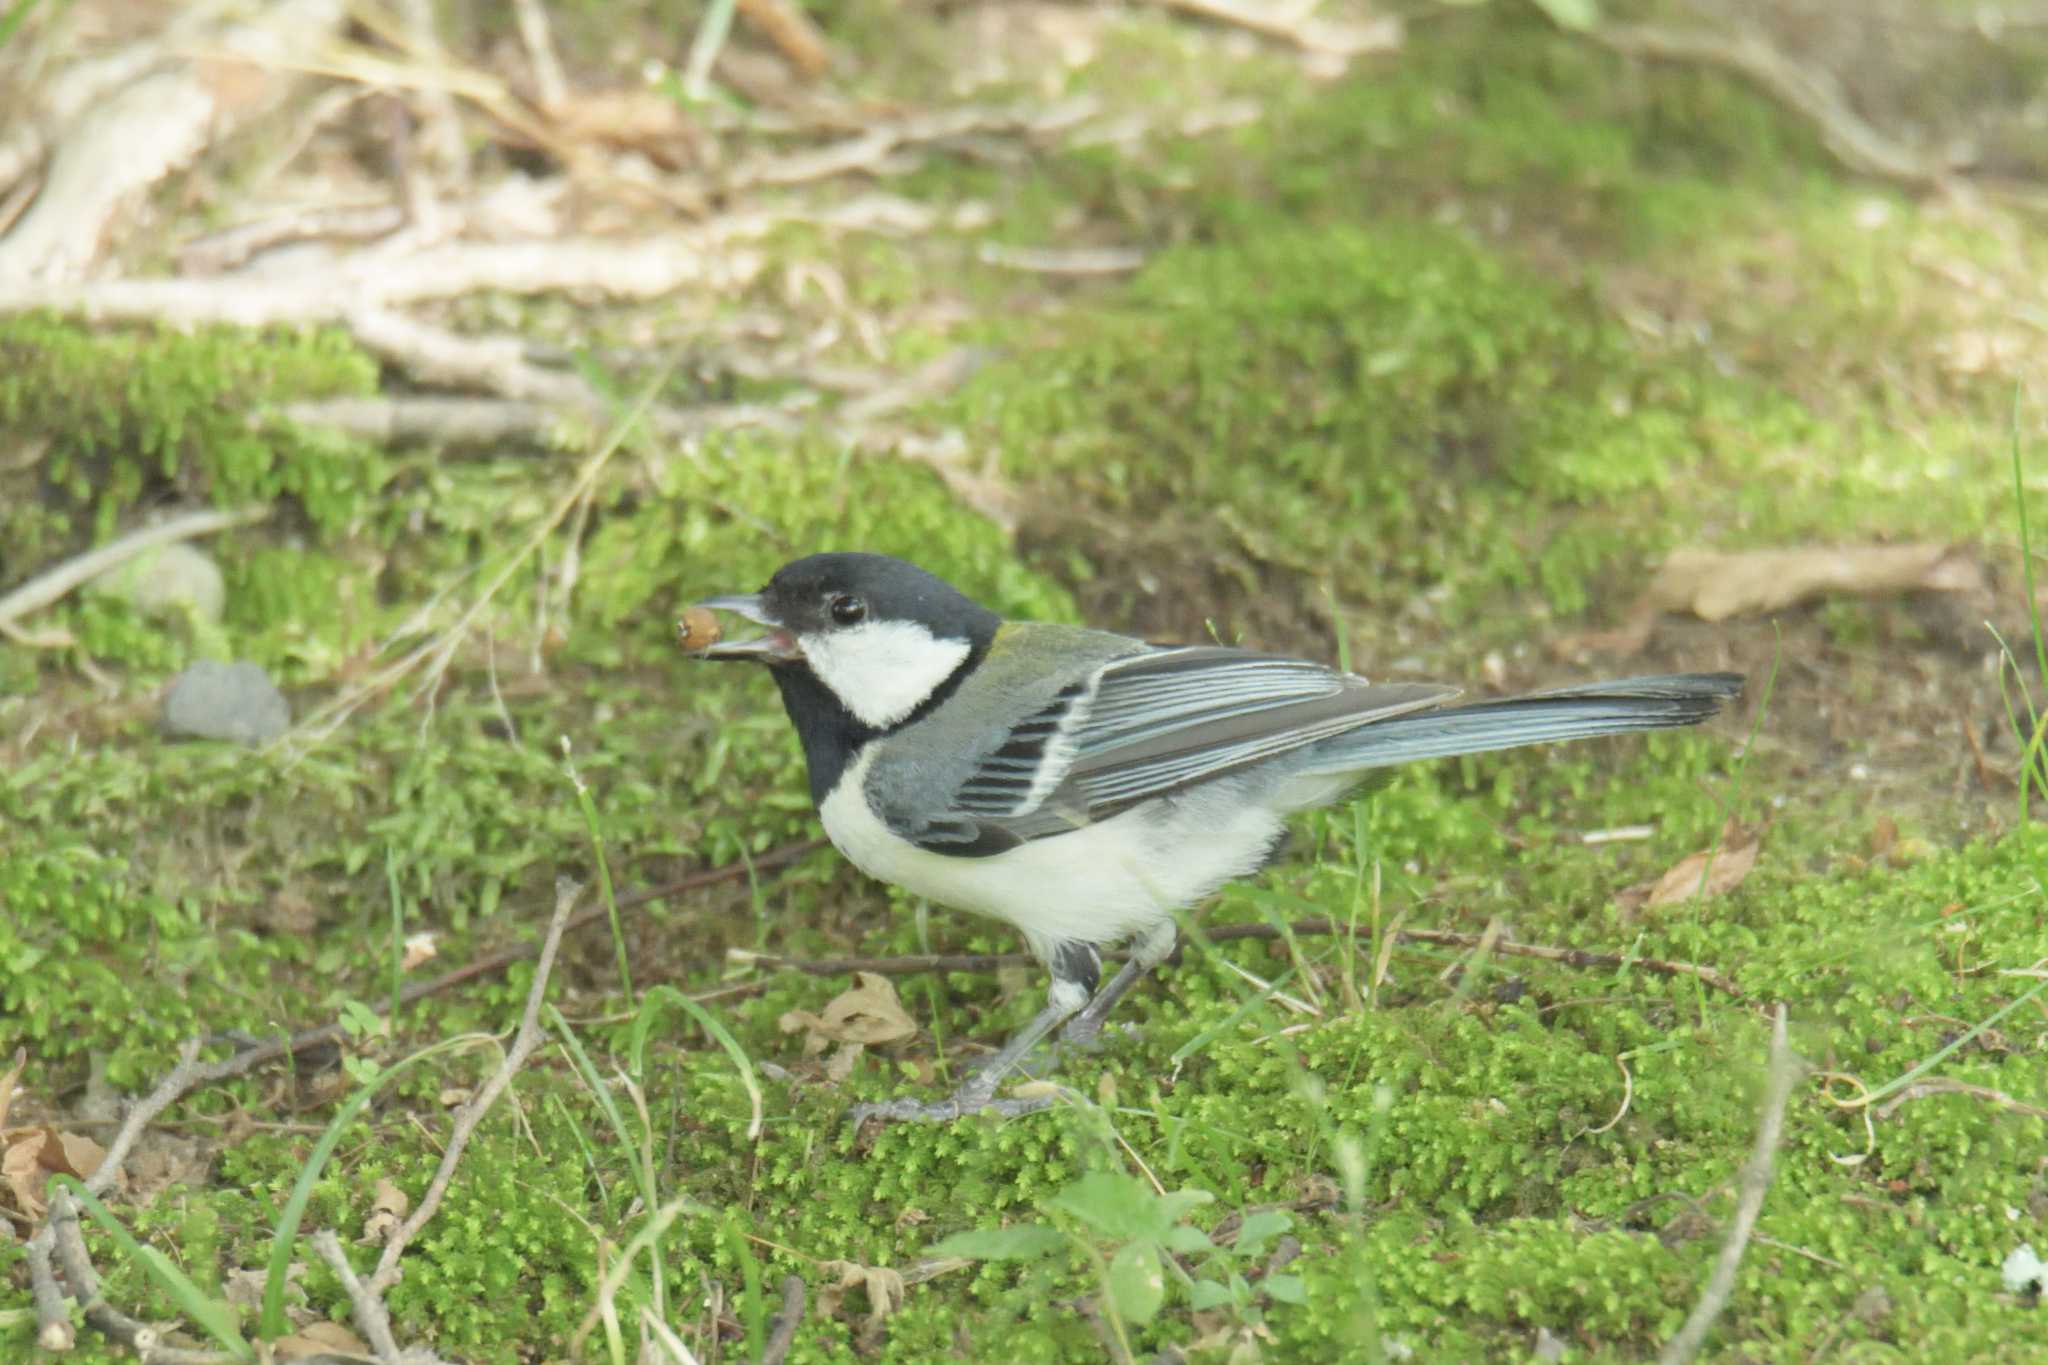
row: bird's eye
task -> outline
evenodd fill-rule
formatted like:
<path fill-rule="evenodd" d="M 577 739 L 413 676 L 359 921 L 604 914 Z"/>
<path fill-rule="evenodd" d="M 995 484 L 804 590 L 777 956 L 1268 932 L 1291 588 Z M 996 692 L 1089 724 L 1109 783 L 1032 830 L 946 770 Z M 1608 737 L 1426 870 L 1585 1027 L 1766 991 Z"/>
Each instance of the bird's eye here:
<path fill-rule="evenodd" d="M 848 594 L 834 596 L 829 605 L 829 610 L 834 621 L 841 626 L 850 626 L 858 623 L 864 619 L 867 613 L 867 606 L 861 598 Z"/>

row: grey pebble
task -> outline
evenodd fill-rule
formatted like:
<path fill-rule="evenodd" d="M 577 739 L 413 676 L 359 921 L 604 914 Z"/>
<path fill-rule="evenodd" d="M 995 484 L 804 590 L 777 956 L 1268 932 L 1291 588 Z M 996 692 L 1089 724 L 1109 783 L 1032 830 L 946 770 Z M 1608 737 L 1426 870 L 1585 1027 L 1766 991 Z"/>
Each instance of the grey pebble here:
<path fill-rule="evenodd" d="M 290 725 L 290 711 L 286 699 L 260 666 L 249 662 L 228 663 L 203 659 L 191 665 L 172 682 L 163 705 L 163 727 L 170 735 L 238 741 L 250 745 L 265 743 L 282 735 Z"/>

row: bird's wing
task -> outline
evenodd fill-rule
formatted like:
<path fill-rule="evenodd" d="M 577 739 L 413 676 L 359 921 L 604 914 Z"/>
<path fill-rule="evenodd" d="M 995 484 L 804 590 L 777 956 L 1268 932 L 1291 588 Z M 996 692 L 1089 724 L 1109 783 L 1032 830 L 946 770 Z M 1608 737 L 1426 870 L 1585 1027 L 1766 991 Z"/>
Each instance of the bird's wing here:
<path fill-rule="evenodd" d="M 1455 688 L 1414 684 L 1377 685 L 1311 662 L 1212 646 L 1156 649 L 1112 660 L 1016 725 L 959 787 L 950 806 L 958 824 L 974 831 L 973 852 L 988 852 L 1093 823 L 1135 804 L 1387 717 L 1435 706 L 1455 694 Z"/>

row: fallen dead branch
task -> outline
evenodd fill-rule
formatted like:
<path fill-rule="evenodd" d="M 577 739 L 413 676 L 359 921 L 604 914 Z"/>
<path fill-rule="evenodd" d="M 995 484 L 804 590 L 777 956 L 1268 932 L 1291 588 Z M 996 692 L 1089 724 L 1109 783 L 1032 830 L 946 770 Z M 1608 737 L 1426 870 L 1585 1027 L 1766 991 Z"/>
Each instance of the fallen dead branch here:
<path fill-rule="evenodd" d="M 205 29 L 177 28 L 178 50 L 163 43 L 138 46 L 124 63 L 127 78 L 96 85 L 95 95 L 78 103 L 65 129 L 41 133 L 50 160 L 40 193 L 0 244 L 0 278 L 77 279 L 92 264 L 110 222 L 127 203 L 239 125 L 275 106 L 293 82 L 276 74 L 337 32 L 349 10 L 340 0 L 282 0 L 251 21 L 235 20 Z M 183 55 L 193 49 L 206 52 L 205 60 Z"/>
<path fill-rule="evenodd" d="M 372 1292 L 355 1273 L 333 1229 L 321 1229 L 312 1234 L 311 1243 L 315 1251 L 337 1277 L 350 1301 L 352 1318 L 382 1365 L 390 1365 L 399 1359 L 400 1351 L 390 1326 L 389 1315 L 379 1296 Z"/>
<path fill-rule="evenodd" d="M 568 406 L 593 412 L 603 410 L 604 398 L 579 376 L 534 365 L 526 359 L 524 341 L 514 336 L 467 337 L 378 307 L 351 311 L 346 320 L 351 334 L 367 349 L 401 366 L 416 382 L 454 388 L 482 389 L 512 399 Z"/>
<path fill-rule="evenodd" d="M 791 207 L 732 214 L 666 236 L 616 239 L 583 238 L 514 242 L 450 242 L 406 252 L 367 249 L 340 258 L 311 278 L 228 275 L 201 279 L 124 279 L 76 282 L 0 278 L 0 314 L 45 310 L 96 321 L 158 322 L 181 327 L 215 324 L 255 327 L 346 319 L 359 310 L 454 298 L 487 291 L 527 295 L 552 292 L 593 293 L 619 299 L 648 299 L 687 289 L 732 289 L 755 277 L 763 263 L 757 254 L 735 248 L 787 224 L 805 223 L 840 231 L 913 232 L 926 230 L 935 221 L 935 210 L 894 196 L 868 194 L 818 212 Z"/>
<path fill-rule="evenodd" d="M 995 108 L 977 106 L 923 111 L 867 127 L 856 136 L 800 152 L 759 156 L 740 162 L 724 180 L 721 189 L 728 194 L 759 186 L 790 186 L 860 172 L 879 175 L 897 168 L 889 161 L 895 154 L 918 147 L 976 135 L 1007 134 L 1047 138 L 1070 129 L 1100 111 L 1099 101 L 1077 96 L 1054 104 Z"/>
<path fill-rule="evenodd" d="M 73 589 L 153 548 L 258 521 L 270 515 L 268 507 L 251 507 L 231 511 L 209 510 L 188 512 L 126 534 L 103 546 L 69 560 L 29 580 L 0 599 L 0 629 L 5 629 L 21 618 L 59 600 Z"/>
<path fill-rule="evenodd" d="M 1806 1066 L 1788 1044 L 1786 1008 L 1780 1003 L 1774 1017 L 1763 1108 L 1752 1154 L 1743 1169 L 1736 1213 L 1705 1289 L 1685 1323 L 1660 1354 L 1659 1365 L 1685 1365 L 1696 1356 L 1713 1324 L 1733 1295 L 1736 1274 L 1773 1177 L 1775 1156 L 1782 1139 L 1784 1117 L 1791 1090 Z"/>
<path fill-rule="evenodd" d="M 600 415 L 587 407 L 496 398 L 411 395 L 394 397 L 318 400 L 287 404 L 274 410 L 276 415 L 301 425 L 340 431 L 376 442 L 418 441 L 460 447 L 488 446 L 517 441 L 552 447 L 575 430 L 576 422 Z M 689 409 L 650 409 L 648 421 L 665 440 L 685 441 L 724 431 L 759 430 L 792 433 L 804 426 L 802 414 L 760 404 L 731 404 Z M 267 414 L 258 413 L 251 420 L 261 422 Z"/>
<path fill-rule="evenodd" d="M 1733 33 L 1643 25 L 1609 25 L 1592 28 L 1589 35 L 1614 51 L 1637 58 L 1720 67 L 1739 75 L 1814 125 L 1826 146 L 1850 169 L 1919 190 L 1949 189 L 1955 179 L 1954 167 L 1922 156 L 1883 134 L 1851 109 L 1830 75 L 1795 62 L 1758 33 L 1745 28 Z"/>
<path fill-rule="evenodd" d="M 397 1257 L 437 1210 L 461 1156 L 480 1121 L 541 1040 L 539 1013 L 557 950 L 579 894 L 574 883 L 561 878 L 556 886 L 556 907 L 543 940 L 521 1024 L 501 1066 L 455 1118 L 441 1164 L 415 1212 L 388 1238 L 376 1272 L 367 1283 L 355 1282 L 336 1241 L 328 1255 L 333 1232 L 317 1233 L 313 1242 L 348 1286 L 357 1325 L 384 1361 L 430 1359 L 417 1351 L 401 1352 L 392 1337 L 380 1295 L 397 1279 Z M 27 1247 L 41 1343 L 50 1349 L 67 1349 L 73 1342 L 59 1274 L 79 1301 L 88 1322 L 109 1338 L 163 1365 L 215 1365 L 235 1359 L 225 1353 L 181 1350 L 162 1345 L 156 1329 L 119 1311 L 101 1297 L 100 1283 L 79 1233 L 77 1205 L 61 1186 L 52 1195 L 48 1217 Z M 179 1062 L 148 1096 L 131 1108 L 98 1168 L 82 1184 L 96 1196 L 114 1184 L 142 1131 L 165 1109 L 196 1087 L 241 1075 L 278 1052 L 262 1047 L 247 1049 L 221 1061 L 200 1064 L 198 1039 L 183 1045 Z"/>

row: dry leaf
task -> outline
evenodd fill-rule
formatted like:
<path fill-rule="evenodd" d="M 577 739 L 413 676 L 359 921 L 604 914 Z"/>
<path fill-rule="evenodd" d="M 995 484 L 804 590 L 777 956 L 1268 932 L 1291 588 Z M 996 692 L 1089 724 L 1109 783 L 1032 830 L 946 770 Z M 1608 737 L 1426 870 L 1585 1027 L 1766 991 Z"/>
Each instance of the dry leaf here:
<path fill-rule="evenodd" d="M 856 1287 L 864 1288 L 868 1299 L 867 1324 L 872 1328 L 902 1305 L 906 1291 L 904 1278 L 898 1271 L 884 1267 L 872 1267 L 845 1260 L 830 1260 L 823 1263 L 822 1270 L 840 1275 L 837 1282 L 823 1287 L 820 1291 L 821 1306 L 828 1316 L 836 1314 L 846 1293 Z"/>
<path fill-rule="evenodd" d="M 33 1221 L 40 1221 L 47 1209 L 43 1196 L 48 1174 L 41 1164 L 40 1155 L 47 1139 L 44 1129 L 28 1129 L 10 1137 L 4 1150 L 0 1150 L 0 1181 L 12 1194 L 15 1209 Z"/>
<path fill-rule="evenodd" d="M 54 1145 L 45 1148 L 43 1158 L 45 1165 L 53 1171 L 71 1175 L 81 1179 L 89 1178 L 99 1169 L 106 1156 L 106 1149 L 95 1140 L 80 1134 L 53 1131 Z"/>
<path fill-rule="evenodd" d="M 1942 543 L 1895 546 L 1811 547 L 1726 553 L 1694 549 L 1674 551 L 1662 564 L 1627 619 L 1617 630 L 1569 635 L 1553 642 L 1552 651 L 1566 657 L 1584 648 L 1627 654 L 1640 651 L 1647 642 L 1660 612 L 1686 612 L 1713 623 L 1736 615 L 1775 611 L 1812 598 L 1838 594 L 1883 595 L 1910 592 L 1977 593 L 1988 588 L 1981 566 L 1965 551 Z"/>
<path fill-rule="evenodd" d="M 387 1178 L 379 1178 L 374 1188 L 372 1211 L 365 1220 L 363 1234 L 359 1244 L 379 1245 L 387 1243 L 400 1226 L 410 1206 L 409 1197 Z"/>
<path fill-rule="evenodd" d="M 876 973 L 856 973 L 856 986 L 831 1000 L 820 1015 L 801 1010 L 788 1011 L 777 1022 L 783 1033 L 805 1032 L 804 1053 L 813 1057 L 834 1043 L 840 1045 L 825 1067 L 826 1078 L 835 1085 L 846 1080 L 866 1046 L 913 1036 L 918 1028 L 902 1006 L 892 983 Z"/>
<path fill-rule="evenodd" d="M 437 956 L 438 951 L 435 934 L 431 932 L 421 932 L 407 937 L 403 943 L 401 970 L 409 972 Z"/>
<path fill-rule="evenodd" d="M 814 79 L 824 73 L 830 63 L 830 54 L 822 33 L 801 7 L 790 0 L 739 0 L 738 10 L 742 18 L 778 49 L 785 58 L 807 79 Z"/>
<path fill-rule="evenodd" d="M 308 1325 L 296 1332 L 274 1342 L 271 1348 L 277 1360 L 286 1362 L 337 1356 L 373 1361 L 377 1359 L 370 1347 L 345 1326 L 331 1321 L 320 1321 Z"/>
<path fill-rule="evenodd" d="M 1659 568 L 1645 596 L 1657 610 L 1690 612 L 1711 623 L 1737 615 L 1777 610 L 1814 597 L 1841 594 L 1876 595 L 1921 591 L 1971 593 L 1987 586 L 1980 566 L 1965 552 L 1943 543 L 1894 546 L 1820 547 L 1726 553 L 1698 550 L 1675 551 Z"/>
<path fill-rule="evenodd" d="M 1642 904 L 1647 908 L 1683 903 L 1697 895 L 1704 899 L 1720 895 L 1740 885 L 1753 869 L 1760 849 L 1760 832 L 1745 831 L 1731 820 L 1724 829 L 1718 848 L 1694 853 L 1680 860 L 1652 886 Z"/>
<path fill-rule="evenodd" d="M 902 1006 L 892 983 L 885 977 L 871 972 L 856 973 L 856 986 L 831 1000 L 820 1015 L 796 1009 L 783 1014 L 778 1022 L 783 1033 L 806 1031 L 805 1052 L 814 1056 L 831 1043 L 882 1044 L 915 1035 L 917 1026 Z"/>

